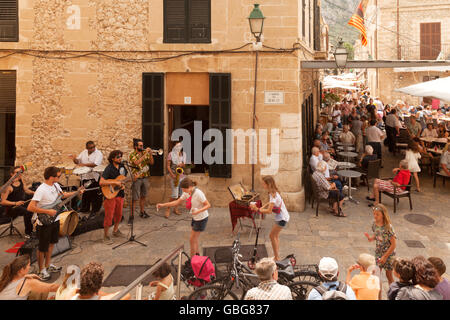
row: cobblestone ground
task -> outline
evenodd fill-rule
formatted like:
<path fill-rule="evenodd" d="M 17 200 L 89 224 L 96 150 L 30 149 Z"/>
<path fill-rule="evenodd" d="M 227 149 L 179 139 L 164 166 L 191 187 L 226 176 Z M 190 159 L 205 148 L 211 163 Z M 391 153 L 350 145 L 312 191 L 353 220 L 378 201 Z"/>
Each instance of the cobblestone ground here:
<path fill-rule="evenodd" d="M 346 201 L 344 208 L 348 218 L 337 218 L 327 212 L 325 202 L 320 205 L 318 218 L 308 202 L 307 209 L 301 213 L 291 212 L 291 220 L 286 229 L 281 232 L 281 257 L 294 252 L 300 265 L 318 263 L 321 257 L 328 256 L 336 258 L 340 268 L 340 279 L 345 281 L 346 269 L 355 262 L 359 254 L 365 252 L 374 254 L 374 244 L 367 241 L 362 232 L 369 232 L 373 220 L 372 211 L 366 199 L 367 187 L 360 186 L 352 195 L 361 202 L 357 204 Z M 131 242 L 115 250 L 101 242 L 102 230 L 93 231 L 74 238 L 74 248 L 71 252 L 55 257 L 53 262 L 64 267 L 73 264 L 82 266 L 92 261 L 102 262 L 105 268 L 105 278 L 116 265 L 141 265 L 152 264 L 178 246 L 184 243 L 186 252 L 189 252 L 190 217 L 184 211 L 182 216 L 171 215 L 170 219 L 165 219 L 162 212 L 155 212 L 154 206 L 150 206 L 146 211 L 152 214 L 150 219 L 143 219 L 136 217 L 134 226 L 136 239 L 147 244 L 147 248 Z M 396 214 L 393 213 L 393 199 L 383 197 L 383 202 L 388 208 L 398 238 L 396 252 L 398 256 L 409 258 L 419 255 L 441 257 L 450 269 L 450 182 L 443 186 L 442 180 L 438 180 L 436 188 L 432 187 L 432 180 L 428 173 L 423 172 L 420 177 L 422 193 L 413 192 L 413 210 L 410 211 L 407 198 L 401 199 Z M 220 246 L 230 246 L 234 238 L 231 232 L 231 226 L 228 208 L 212 208 L 207 228 L 201 237 L 201 247 Z M 17 236 L 0 238 L 0 267 L 4 265 L 14 258 L 14 254 L 4 252 L 20 240 Z M 262 230 L 259 243 L 265 243 L 269 255 L 273 255 L 269 235 L 273 220 L 271 216 L 262 221 Z M 435 222 L 430 226 L 417 225 L 406 220 L 405 216 L 411 213 L 422 214 L 432 218 Z M 394 157 L 385 153 L 384 167 L 382 177 L 390 176 L 392 168 L 398 164 L 401 156 Z M 254 234 L 249 238 L 250 228 L 244 227 L 241 231 L 241 240 L 243 244 L 253 244 L 255 240 Z M 425 248 L 411 248 L 406 244 L 406 240 L 420 241 Z M 120 229 L 127 234 L 130 228 L 123 222 Z M 383 285 L 384 297 L 388 287 L 386 279 L 383 275 Z M 22 231 L 23 225 L 21 218 L 14 224 Z M 105 292 L 113 292 L 122 288 L 105 288 Z M 182 295 L 189 291 L 182 285 Z M 116 245 L 122 243 L 125 239 L 115 240 Z M 144 288 L 144 294 L 148 294 L 148 289 Z M 226 191 L 223 196 L 230 197 Z M 126 220 L 129 213 L 125 210 Z M 249 220 L 242 223 L 249 225 Z"/>

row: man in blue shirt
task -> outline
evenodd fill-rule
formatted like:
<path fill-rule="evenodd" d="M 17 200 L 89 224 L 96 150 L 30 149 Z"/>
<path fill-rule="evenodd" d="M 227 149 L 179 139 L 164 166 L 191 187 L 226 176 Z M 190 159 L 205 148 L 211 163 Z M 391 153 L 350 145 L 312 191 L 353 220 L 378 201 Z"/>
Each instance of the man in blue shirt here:
<path fill-rule="evenodd" d="M 329 290 L 336 290 L 339 286 L 340 282 L 337 280 L 339 273 L 338 269 L 338 265 L 335 259 L 329 257 L 325 257 L 320 260 L 319 267 L 319 275 L 323 281 L 322 286 Z M 312 289 L 308 297 L 308 300 L 323 300 L 321 295 L 316 289 Z M 346 286 L 346 290 L 345 293 L 348 300 L 357 300 L 354 292 L 350 286 Z"/>

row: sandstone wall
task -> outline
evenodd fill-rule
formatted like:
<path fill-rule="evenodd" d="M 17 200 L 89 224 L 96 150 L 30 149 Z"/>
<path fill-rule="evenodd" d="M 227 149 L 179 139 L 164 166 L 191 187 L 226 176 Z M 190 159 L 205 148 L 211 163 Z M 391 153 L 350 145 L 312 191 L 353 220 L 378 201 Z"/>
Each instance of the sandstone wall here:
<path fill-rule="evenodd" d="M 34 165 L 29 173 L 29 180 L 42 180 L 43 169 L 50 165 L 69 164 L 68 153 L 79 154 L 87 140 L 93 140 L 104 155 L 104 164 L 111 149 L 120 149 L 128 155 L 132 148 L 132 138 L 141 136 L 142 94 L 142 72 L 230 72 L 232 79 L 232 127 L 246 130 L 252 126 L 253 95 L 255 54 L 251 52 L 235 54 L 228 53 L 191 55 L 156 63 L 124 62 L 119 59 L 158 58 L 173 55 L 167 52 L 138 52 L 149 50 L 216 50 L 241 46 L 251 40 L 247 18 L 253 6 L 253 1 L 212 1 L 212 44 L 162 44 L 163 26 L 162 1 L 134 0 L 100 1 L 76 0 L 21 0 L 20 13 L 20 41 L 16 43 L 0 43 L 0 48 L 44 50 L 76 50 L 82 52 L 67 59 L 48 59 L 56 53 L 48 52 L 31 52 L 36 56 L 16 55 L 0 60 L 0 69 L 17 69 L 17 117 L 16 130 L 17 162 L 33 161 Z M 317 95 L 317 74 L 313 72 L 300 73 L 300 59 L 311 59 L 313 52 L 307 48 L 302 53 L 260 53 L 257 89 L 257 116 L 256 129 L 280 128 L 280 169 L 275 178 L 290 210 L 300 211 L 304 210 L 304 193 L 302 185 L 301 104 L 310 93 Z M 298 36 L 297 3 L 292 1 L 273 1 L 264 2 L 262 9 L 265 15 L 264 44 L 274 47 L 292 47 Z M 226 206 L 231 199 L 227 186 L 240 182 L 251 187 L 251 165 L 233 165 L 232 179 L 219 179 L 197 174 L 194 178 L 206 192 L 208 198 L 214 206 Z M 169 197 L 170 191 L 166 177 L 152 177 L 152 192 L 148 199 L 154 203 Z M 264 91 L 284 91 L 285 105 L 264 105 Z M 69 10 L 74 5 L 80 8 L 80 30 L 67 28 L 73 11 Z M 85 50 L 115 51 L 106 53 L 116 59 L 101 56 L 84 56 Z M 262 164 L 257 164 L 255 172 L 255 189 L 262 194 L 260 180 Z M 166 123 L 165 142 L 168 135 Z M 269 140 L 266 149 L 271 150 Z M 167 141 L 164 149 L 167 155 Z"/>

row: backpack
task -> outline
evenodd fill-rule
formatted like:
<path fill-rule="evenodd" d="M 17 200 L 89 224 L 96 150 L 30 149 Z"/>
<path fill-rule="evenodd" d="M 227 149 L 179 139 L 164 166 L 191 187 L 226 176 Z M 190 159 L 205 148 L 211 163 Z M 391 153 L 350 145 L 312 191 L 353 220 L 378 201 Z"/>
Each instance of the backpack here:
<path fill-rule="evenodd" d="M 339 282 L 338 286 L 335 291 L 330 289 L 337 287 L 334 285 L 330 286 L 328 290 L 323 284 L 313 289 L 317 290 L 322 297 L 322 300 L 349 300 L 348 296 L 346 294 L 347 286 L 344 282 Z"/>

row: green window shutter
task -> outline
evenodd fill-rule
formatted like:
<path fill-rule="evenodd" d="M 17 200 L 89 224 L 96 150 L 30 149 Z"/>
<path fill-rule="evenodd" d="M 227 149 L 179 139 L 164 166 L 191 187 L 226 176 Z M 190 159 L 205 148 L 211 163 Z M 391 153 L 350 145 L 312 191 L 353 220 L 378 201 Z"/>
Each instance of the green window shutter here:
<path fill-rule="evenodd" d="M 16 71 L 12 70 L 13 71 L 5 70 L 0 72 L 0 113 L 16 113 Z"/>
<path fill-rule="evenodd" d="M 153 149 L 164 148 L 164 73 L 143 73 L 142 98 L 142 139 L 145 147 L 149 147 Z M 164 176 L 164 157 L 160 156 L 154 156 L 154 164 L 150 170 L 152 176 Z"/>
<path fill-rule="evenodd" d="M 210 0 L 189 0 L 189 19 L 188 32 L 189 42 L 196 43 L 211 43 L 211 4 Z"/>
<path fill-rule="evenodd" d="M 164 0 L 164 43 L 187 43 L 187 17 L 186 12 L 187 8 L 187 4 L 186 0 Z"/>
<path fill-rule="evenodd" d="M 18 27 L 18 0 L 0 0 L 0 42 L 19 42 Z"/>
<path fill-rule="evenodd" d="M 223 164 L 213 164 L 209 166 L 209 173 L 210 177 L 227 178 L 231 178 L 232 169 L 230 159 L 232 153 L 231 150 L 231 141 L 226 133 L 227 129 L 231 129 L 231 74 L 227 73 L 210 73 L 210 127 L 221 131 L 224 138 L 223 155 Z"/>

